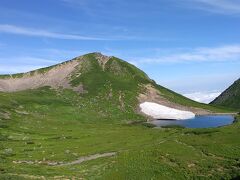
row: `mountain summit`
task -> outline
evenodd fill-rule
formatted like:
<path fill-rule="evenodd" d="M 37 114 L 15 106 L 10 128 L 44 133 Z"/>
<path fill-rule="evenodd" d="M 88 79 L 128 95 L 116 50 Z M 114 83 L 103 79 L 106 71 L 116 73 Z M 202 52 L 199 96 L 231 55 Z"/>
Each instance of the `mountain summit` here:
<path fill-rule="evenodd" d="M 140 81 L 150 81 L 146 74 L 137 69 L 133 66 L 114 57 L 110 57 L 103 55 L 100 53 L 91 53 L 81 56 L 77 57 L 69 61 L 64 62 L 50 67 L 40 69 L 26 73 L 17 74 L 13 75 L 0 76 L 0 91 L 9 92 L 20 91 L 30 89 L 35 89 L 40 87 L 49 86 L 56 88 L 63 87 L 61 88 L 72 89 L 76 91 L 81 91 L 84 84 L 87 90 L 92 92 L 102 88 L 102 87 L 108 80 L 111 81 L 126 80 L 118 83 L 126 83 L 126 81 L 134 80 L 138 79 Z M 97 85 L 92 89 L 93 84 Z"/>
<path fill-rule="evenodd" d="M 209 106 L 195 102 L 157 84 L 152 80 L 142 71 L 133 65 L 113 56 L 106 56 L 99 53 L 90 53 L 85 55 L 77 57 L 69 61 L 49 67 L 40 69 L 26 73 L 0 76 L 0 91 L 5 92 L 15 92 L 41 88 L 46 86 L 59 91 L 66 89 L 72 90 L 84 97 L 101 97 L 106 100 L 115 102 L 118 102 L 118 106 L 123 109 L 129 106 L 135 109 L 135 111 L 139 111 L 138 103 L 149 101 L 158 103 L 165 106 L 182 110 L 188 110 L 193 112 L 196 114 L 205 114 L 209 113 Z"/>

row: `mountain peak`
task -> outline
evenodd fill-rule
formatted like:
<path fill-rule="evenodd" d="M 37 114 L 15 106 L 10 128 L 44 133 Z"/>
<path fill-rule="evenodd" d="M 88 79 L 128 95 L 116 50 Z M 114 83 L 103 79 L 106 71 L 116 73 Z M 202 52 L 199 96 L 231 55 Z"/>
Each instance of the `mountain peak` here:
<path fill-rule="evenodd" d="M 114 56 L 109 56 L 105 55 L 100 52 L 91 52 L 93 53 L 88 53 L 84 55 L 79 56 L 74 58 L 73 60 L 92 60 L 97 59 L 99 64 L 100 65 L 104 68 L 106 63 L 107 63 L 109 59 L 113 57 Z"/>
<path fill-rule="evenodd" d="M 106 56 L 100 52 L 93 52 L 89 54 L 93 54 L 97 56 Z"/>
<path fill-rule="evenodd" d="M 99 83 L 101 80 L 101 85 L 105 85 L 103 84 L 110 79 L 117 78 L 123 80 L 124 78 L 128 78 L 128 81 L 134 81 L 134 78 L 144 79 L 147 80 L 147 76 L 141 70 L 126 62 L 112 56 L 106 56 L 99 52 L 93 52 L 75 58 L 69 61 L 64 62 L 53 66 L 40 69 L 25 73 L 16 74 L 0 76 L 0 91 L 8 91 L 6 92 L 20 91 L 30 89 L 35 89 L 41 87 L 48 86 L 56 88 L 61 87 L 70 89 L 74 89 L 81 85 L 83 82 L 87 84 L 86 79 L 87 79 L 93 83 Z"/>
<path fill-rule="evenodd" d="M 98 52 L 94 52 L 77 57 L 69 61 L 49 67 L 25 73 L 8 76 L 0 77 L 0 91 L 7 92 L 11 92 L 22 91 L 32 89 L 36 89 L 47 86 L 58 90 L 67 89 L 72 90 L 83 96 L 94 97 L 92 98 L 100 97 L 105 100 L 109 100 L 114 96 L 115 100 L 119 101 L 120 105 L 120 109 L 124 109 L 127 104 L 136 103 L 139 101 L 146 101 L 150 100 L 157 103 L 160 102 L 170 107 L 176 108 L 180 110 L 186 110 L 191 109 L 192 112 L 201 113 L 206 113 L 206 110 L 190 107 L 186 107 L 186 104 L 182 104 L 182 102 L 187 102 L 194 106 L 199 106 L 199 104 L 183 97 L 163 87 L 158 85 L 145 74 L 144 72 L 133 65 L 116 57 L 104 55 Z"/>

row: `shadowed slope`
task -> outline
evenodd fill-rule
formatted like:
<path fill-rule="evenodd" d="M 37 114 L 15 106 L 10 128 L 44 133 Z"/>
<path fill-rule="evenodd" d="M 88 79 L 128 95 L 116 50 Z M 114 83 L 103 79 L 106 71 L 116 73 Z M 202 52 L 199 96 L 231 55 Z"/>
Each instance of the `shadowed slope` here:
<path fill-rule="evenodd" d="M 228 88 L 214 100 L 210 103 L 212 104 L 219 105 L 223 106 L 240 110 L 240 79 L 238 79 Z"/>

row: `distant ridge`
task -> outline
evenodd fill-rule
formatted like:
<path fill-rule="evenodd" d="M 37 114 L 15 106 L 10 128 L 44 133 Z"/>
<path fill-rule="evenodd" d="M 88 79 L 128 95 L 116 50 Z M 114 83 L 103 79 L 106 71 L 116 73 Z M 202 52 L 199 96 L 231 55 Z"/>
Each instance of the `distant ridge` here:
<path fill-rule="evenodd" d="M 240 112 L 240 78 L 237 80 L 221 94 L 215 99 L 210 103 L 212 104 L 219 105 L 231 108 L 238 109 Z"/>

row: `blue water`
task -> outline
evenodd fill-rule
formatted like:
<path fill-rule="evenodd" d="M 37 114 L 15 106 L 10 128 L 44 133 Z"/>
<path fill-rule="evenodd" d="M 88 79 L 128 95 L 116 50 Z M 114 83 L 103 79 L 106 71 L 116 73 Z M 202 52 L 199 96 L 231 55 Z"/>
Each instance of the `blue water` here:
<path fill-rule="evenodd" d="M 159 127 L 171 125 L 179 125 L 188 128 L 207 128 L 218 127 L 228 125 L 233 123 L 234 119 L 234 117 L 230 115 L 203 115 L 201 116 L 196 116 L 196 117 L 192 119 L 182 120 L 155 120 L 151 122 L 153 124 Z"/>

